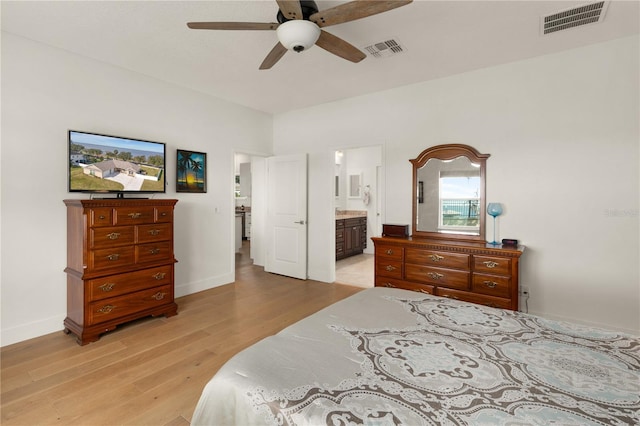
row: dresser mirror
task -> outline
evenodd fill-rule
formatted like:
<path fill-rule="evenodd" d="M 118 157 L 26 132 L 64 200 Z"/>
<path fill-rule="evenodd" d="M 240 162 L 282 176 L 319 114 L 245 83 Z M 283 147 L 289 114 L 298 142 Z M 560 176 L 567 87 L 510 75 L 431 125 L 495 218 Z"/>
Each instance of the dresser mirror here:
<path fill-rule="evenodd" d="M 458 144 L 437 145 L 425 150 L 416 158 L 409 161 L 413 164 L 413 192 L 412 227 L 414 237 L 423 237 L 477 241 L 484 241 L 486 199 L 485 201 L 485 182 L 486 160 L 490 155 L 480 153 L 470 146 Z"/>

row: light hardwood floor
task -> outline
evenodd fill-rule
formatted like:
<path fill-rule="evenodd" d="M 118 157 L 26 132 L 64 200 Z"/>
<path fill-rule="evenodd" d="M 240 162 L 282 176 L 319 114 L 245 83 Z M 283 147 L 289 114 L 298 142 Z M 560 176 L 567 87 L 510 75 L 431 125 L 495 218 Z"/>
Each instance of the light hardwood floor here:
<path fill-rule="evenodd" d="M 2 348 L 1 353 L 1 425 L 189 425 L 196 404 L 203 387 L 224 362 L 240 350 L 333 303 L 363 289 L 349 286 L 297 280 L 267 273 L 247 262 L 247 255 L 237 255 L 236 283 L 178 298 L 178 315 L 170 318 L 149 318 L 130 323 L 102 336 L 99 341 L 80 347 L 71 336 L 58 332 Z"/>

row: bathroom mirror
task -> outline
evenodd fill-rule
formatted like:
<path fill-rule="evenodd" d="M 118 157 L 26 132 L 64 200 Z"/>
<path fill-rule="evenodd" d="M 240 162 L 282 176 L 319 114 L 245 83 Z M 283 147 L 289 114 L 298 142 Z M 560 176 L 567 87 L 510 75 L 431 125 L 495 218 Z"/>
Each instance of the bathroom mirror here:
<path fill-rule="evenodd" d="M 423 237 L 477 241 L 484 241 L 485 219 L 485 182 L 486 160 L 490 155 L 480 153 L 470 146 L 458 144 L 437 145 L 425 150 L 416 158 L 409 161 L 413 164 L 413 198 L 412 223 L 413 237 Z"/>

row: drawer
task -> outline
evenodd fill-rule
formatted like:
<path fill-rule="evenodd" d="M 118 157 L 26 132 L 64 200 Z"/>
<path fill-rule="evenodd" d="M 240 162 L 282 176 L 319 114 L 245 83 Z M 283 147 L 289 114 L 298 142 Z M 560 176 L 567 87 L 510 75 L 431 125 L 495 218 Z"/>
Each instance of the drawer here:
<path fill-rule="evenodd" d="M 90 250 L 89 253 L 89 269 L 92 271 L 113 269 L 133 265 L 135 261 L 135 251 L 133 246 L 121 246 L 102 249 Z"/>
<path fill-rule="evenodd" d="M 436 295 L 440 296 L 487 306 L 492 307 L 506 309 L 511 309 L 511 299 L 501 298 L 484 295 L 474 293 L 443 288 L 438 287 L 436 290 Z"/>
<path fill-rule="evenodd" d="M 87 281 L 87 288 L 89 300 L 94 301 L 138 291 L 143 289 L 172 283 L 173 265 L 168 265 L 160 267 L 147 269 L 123 274 L 118 274 Z"/>
<path fill-rule="evenodd" d="M 474 273 L 472 277 L 472 291 L 478 293 L 499 297 L 509 298 L 510 296 L 511 278 L 509 277 Z"/>
<path fill-rule="evenodd" d="M 155 208 L 155 223 L 169 223 L 173 221 L 173 206 L 159 206 Z"/>
<path fill-rule="evenodd" d="M 435 287 L 430 285 L 424 284 L 414 283 L 405 281 L 382 277 L 376 277 L 375 285 L 378 287 L 396 288 L 409 290 L 416 291 L 421 293 L 430 294 L 434 294 Z"/>
<path fill-rule="evenodd" d="M 410 264 L 406 263 L 405 266 L 405 279 L 409 281 L 420 282 L 432 284 L 439 286 L 443 286 L 465 290 L 469 288 L 469 272 L 457 270 L 431 267 L 427 266 Z"/>
<path fill-rule="evenodd" d="M 137 227 L 137 243 L 143 243 L 159 241 L 167 241 L 172 239 L 172 223 L 159 223 L 158 224 L 148 225 L 141 225 Z"/>
<path fill-rule="evenodd" d="M 169 303 L 173 301 L 173 290 L 171 285 L 166 285 L 136 292 L 116 297 L 106 299 L 94 302 L 89 305 L 89 325 L 90 325 L 115 319 Z"/>
<path fill-rule="evenodd" d="M 377 245 L 375 248 L 375 253 L 376 257 L 383 257 L 387 259 L 402 261 L 403 257 L 403 249 L 402 247 L 382 245 Z"/>
<path fill-rule="evenodd" d="M 448 268 L 463 269 L 468 270 L 470 265 L 469 260 L 470 256 L 467 254 L 462 254 L 446 252 L 428 250 L 411 248 L 407 248 L 405 252 L 405 258 L 407 263 L 413 263 L 421 265 L 427 265 Z"/>
<path fill-rule="evenodd" d="M 113 225 L 113 210 L 110 208 L 94 208 L 90 209 L 88 214 L 90 226 L 94 227 L 103 226 L 109 226 Z"/>
<path fill-rule="evenodd" d="M 505 275 L 511 275 L 511 259 L 507 258 L 478 256 L 473 256 L 473 266 L 474 272 L 485 272 L 490 274 Z"/>
<path fill-rule="evenodd" d="M 135 256 L 137 263 L 143 263 L 164 261 L 173 259 L 172 243 L 169 241 L 163 242 L 144 244 L 137 245 L 135 248 L 136 256 Z"/>
<path fill-rule="evenodd" d="M 337 230 L 339 228 L 344 228 L 345 224 L 343 223 L 345 222 L 344 219 L 339 219 L 341 220 L 336 220 L 336 226 Z"/>
<path fill-rule="evenodd" d="M 344 219 L 344 225 L 345 227 L 356 226 L 366 225 L 366 217 L 360 217 L 356 218 Z"/>
<path fill-rule="evenodd" d="M 375 275 L 385 277 L 391 278 L 402 279 L 402 263 L 401 261 L 385 259 L 381 259 L 377 258 L 375 262 Z"/>
<path fill-rule="evenodd" d="M 98 248 L 113 247 L 123 245 L 129 245 L 134 243 L 135 237 L 135 228 L 132 226 L 122 226 L 118 227 L 108 227 L 90 228 L 89 235 L 89 248 Z"/>
<path fill-rule="evenodd" d="M 119 225 L 144 224 L 145 223 L 154 223 L 155 210 L 153 207 L 137 206 L 133 206 L 129 207 L 119 207 L 115 209 L 115 219 L 114 224 Z"/>

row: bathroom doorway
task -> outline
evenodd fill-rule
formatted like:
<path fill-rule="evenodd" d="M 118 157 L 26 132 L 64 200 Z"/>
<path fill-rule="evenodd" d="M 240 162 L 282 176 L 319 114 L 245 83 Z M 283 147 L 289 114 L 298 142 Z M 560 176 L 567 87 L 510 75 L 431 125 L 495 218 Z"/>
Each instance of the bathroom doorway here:
<path fill-rule="evenodd" d="M 340 149 L 334 151 L 335 165 L 335 172 L 333 177 L 335 221 L 336 225 L 336 241 L 335 282 L 367 288 L 374 286 L 374 249 L 371 237 L 381 235 L 384 178 L 382 145 L 376 146 Z"/>

